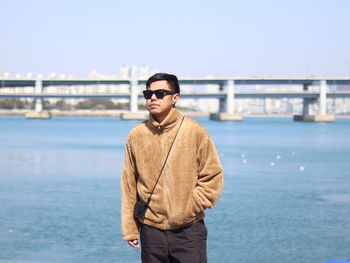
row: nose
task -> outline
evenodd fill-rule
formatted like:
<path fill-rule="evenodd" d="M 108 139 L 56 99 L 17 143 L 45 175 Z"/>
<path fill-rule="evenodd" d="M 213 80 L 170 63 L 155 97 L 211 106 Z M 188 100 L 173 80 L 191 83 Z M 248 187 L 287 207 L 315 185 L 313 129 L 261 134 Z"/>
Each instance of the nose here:
<path fill-rule="evenodd" d="M 154 92 L 151 97 L 151 101 L 157 100 L 157 98 Z"/>

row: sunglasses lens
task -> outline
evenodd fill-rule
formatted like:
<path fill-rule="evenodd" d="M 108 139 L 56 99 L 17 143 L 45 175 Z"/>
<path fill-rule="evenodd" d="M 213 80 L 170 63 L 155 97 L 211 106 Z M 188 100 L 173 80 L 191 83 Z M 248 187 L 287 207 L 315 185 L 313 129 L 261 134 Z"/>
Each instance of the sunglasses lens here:
<path fill-rule="evenodd" d="M 164 96 L 164 91 L 162 90 L 156 90 L 155 92 L 154 90 L 155 96 L 156 94 L 157 99 L 162 99 Z"/>
<path fill-rule="evenodd" d="M 152 95 L 153 95 L 153 91 L 149 90 L 145 90 L 144 92 L 143 90 L 144 98 L 147 99 L 151 99 Z"/>

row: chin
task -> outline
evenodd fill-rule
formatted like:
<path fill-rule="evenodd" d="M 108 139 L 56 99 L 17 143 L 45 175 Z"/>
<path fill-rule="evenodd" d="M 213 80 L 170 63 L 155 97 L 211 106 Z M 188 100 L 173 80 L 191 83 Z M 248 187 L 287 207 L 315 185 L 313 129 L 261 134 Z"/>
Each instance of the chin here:
<path fill-rule="evenodd" d="M 160 112 L 156 109 L 149 109 L 149 112 L 154 115 L 160 114 Z"/>

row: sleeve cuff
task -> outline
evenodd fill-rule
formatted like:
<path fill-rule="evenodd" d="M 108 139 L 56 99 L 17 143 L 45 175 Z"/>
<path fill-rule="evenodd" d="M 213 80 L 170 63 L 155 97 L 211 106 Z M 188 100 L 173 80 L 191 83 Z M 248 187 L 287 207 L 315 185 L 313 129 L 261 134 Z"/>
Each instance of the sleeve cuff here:
<path fill-rule="evenodd" d="M 139 235 L 137 234 L 129 234 L 131 235 L 127 235 L 123 236 L 123 240 L 125 240 L 126 241 L 139 239 Z"/>

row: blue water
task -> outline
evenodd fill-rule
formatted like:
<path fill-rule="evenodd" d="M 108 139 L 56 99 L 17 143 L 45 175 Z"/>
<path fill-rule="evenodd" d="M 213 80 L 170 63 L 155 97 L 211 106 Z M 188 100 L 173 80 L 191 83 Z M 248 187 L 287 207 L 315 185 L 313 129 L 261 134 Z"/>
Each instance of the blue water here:
<path fill-rule="evenodd" d="M 205 126 L 216 143 L 225 171 L 225 190 L 216 208 L 207 212 L 206 223 L 209 231 L 208 242 L 208 252 L 209 262 L 226 262 L 299 263 L 324 262 L 332 260 L 344 260 L 350 257 L 350 120 L 338 119 L 336 123 L 298 123 L 286 118 L 246 118 L 242 123 L 214 122 L 203 119 L 196 119 Z M 28 120 L 21 117 L 0 117 L 0 262 L 40 263 L 77 262 L 139 262 L 139 249 L 133 249 L 121 240 L 120 225 L 120 174 L 124 153 L 124 143 L 128 132 L 137 122 L 109 118 L 57 117 L 50 120 Z"/>

